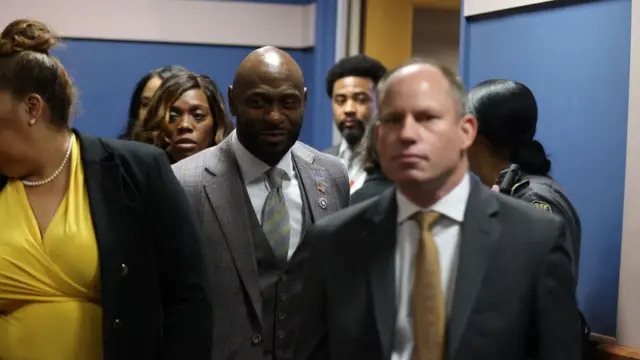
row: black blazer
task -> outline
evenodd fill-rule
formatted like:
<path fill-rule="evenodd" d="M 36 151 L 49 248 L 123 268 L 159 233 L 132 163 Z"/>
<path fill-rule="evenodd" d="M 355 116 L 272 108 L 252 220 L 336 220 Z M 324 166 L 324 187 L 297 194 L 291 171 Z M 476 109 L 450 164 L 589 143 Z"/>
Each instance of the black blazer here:
<path fill-rule="evenodd" d="M 393 182 L 387 178 L 379 167 L 377 167 L 367 172 L 368 173 L 364 183 L 361 188 L 355 191 L 350 197 L 350 205 L 354 205 L 367 200 L 378 196 L 385 192 L 388 189 L 394 186 Z"/>
<path fill-rule="evenodd" d="M 520 201 L 493 192 L 473 179 L 462 226 L 454 293 L 447 327 L 446 360 L 504 359 L 509 360 L 581 360 L 581 331 L 570 258 L 566 247 L 563 222 L 558 218 Z M 395 282 L 395 261 L 397 204 L 394 190 L 390 189 L 376 198 L 348 208 L 322 220 L 306 233 L 314 247 L 310 256 L 309 273 L 302 299 L 309 312 L 303 320 L 296 359 L 367 360 L 387 360 L 391 358 L 396 321 Z"/>
<path fill-rule="evenodd" d="M 103 325 L 104 360 L 158 360 L 211 359 L 212 320 L 211 292 L 201 248 L 199 232 L 185 195 L 173 174 L 164 152 L 148 145 L 127 141 L 102 139 L 76 133 L 80 141 L 86 184 L 99 252 Z M 0 191 L 7 182 L 6 177 L 0 177 Z"/>

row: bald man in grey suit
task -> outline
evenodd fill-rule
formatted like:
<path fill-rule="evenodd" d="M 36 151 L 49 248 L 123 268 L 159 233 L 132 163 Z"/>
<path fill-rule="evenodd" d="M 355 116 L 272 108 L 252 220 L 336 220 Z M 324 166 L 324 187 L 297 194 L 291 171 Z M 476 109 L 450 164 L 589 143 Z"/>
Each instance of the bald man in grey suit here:
<path fill-rule="evenodd" d="M 213 360 L 237 360 L 290 359 L 293 355 L 293 341 L 297 331 L 301 304 L 296 301 L 306 270 L 310 246 L 309 242 L 302 239 L 306 229 L 320 219 L 348 205 L 349 199 L 348 177 L 345 168 L 337 158 L 320 152 L 297 141 L 302 123 L 306 94 L 301 69 L 287 53 L 270 46 L 253 51 L 241 64 L 229 92 L 231 110 L 237 121 L 237 129 L 219 145 L 196 154 L 174 165 L 174 172 L 187 193 L 203 232 L 205 256 L 210 266 L 213 289 L 214 334 L 213 343 Z"/>

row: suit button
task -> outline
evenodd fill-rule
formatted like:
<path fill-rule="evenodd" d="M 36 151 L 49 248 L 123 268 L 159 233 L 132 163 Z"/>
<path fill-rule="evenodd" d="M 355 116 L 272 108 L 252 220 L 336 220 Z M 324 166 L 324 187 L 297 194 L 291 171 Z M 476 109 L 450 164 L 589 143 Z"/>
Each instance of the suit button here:
<path fill-rule="evenodd" d="M 260 343 L 262 340 L 262 338 L 260 334 L 254 334 L 252 338 L 253 343 L 256 344 Z"/>
<path fill-rule="evenodd" d="M 113 323 L 113 328 L 117 330 L 118 329 L 122 326 L 122 321 L 119 319 L 115 319 Z"/>
<path fill-rule="evenodd" d="M 123 276 L 127 275 L 129 271 L 129 269 L 127 265 L 123 263 L 120 267 L 120 275 Z"/>
<path fill-rule="evenodd" d="M 285 332 L 283 331 L 279 331 L 277 332 L 277 336 L 279 339 L 283 339 L 285 336 Z"/>
<path fill-rule="evenodd" d="M 278 318 L 281 320 L 284 320 L 286 316 L 286 314 L 281 312 L 281 313 L 278 314 Z"/>
<path fill-rule="evenodd" d="M 285 293 L 281 293 L 279 296 L 280 300 L 282 301 L 286 300 L 287 296 L 287 294 Z"/>
<path fill-rule="evenodd" d="M 282 283 L 286 282 L 287 278 L 287 275 L 283 273 L 281 275 L 280 273 L 280 278 Z"/>

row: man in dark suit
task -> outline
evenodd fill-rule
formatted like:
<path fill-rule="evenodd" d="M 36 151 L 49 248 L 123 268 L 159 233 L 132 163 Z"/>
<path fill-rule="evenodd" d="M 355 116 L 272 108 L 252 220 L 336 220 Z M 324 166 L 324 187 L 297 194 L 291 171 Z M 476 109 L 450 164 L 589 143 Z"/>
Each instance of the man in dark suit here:
<path fill-rule="evenodd" d="M 271 46 L 253 51 L 240 65 L 229 93 L 231 111 L 237 120 L 237 129 L 219 145 L 192 156 L 174 165 L 174 171 L 193 205 L 204 235 L 205 256 L 211 264 L 214 294 L 214 327 L 213 360 L 289 359 L 292 355 L 293 340 L 298 327 L 300 309 L 295 307 L 310 249 L 309 241 L 301 241 L 303 233 L 312 223 L 348 205 L 349 195 L 347 173 L 339 160 L 298 142 L 306 100 L 306 91 L 300 66 L 286 53 Z"/>
<path fill-rule="evenodd" d="M 368 173 L 364 168 L 362 156 L 362 142 L 367 124 L 371 121 L 375 108 L 375 88 L 379 80 L 383 77 L 387 70 L 379 61 L 361 54 L 344 58 L 339 61 L 329 70 L 326 80 L 326 92 L 331 100 L 334 119 L 335 124 L 342 136 L 342 142 L 326 150 L 330 154 L 339 157 L 347 169 L 350 181 L 351 194 L 362 186 Z"/>
<path fill-rule="evenodd" d="M 465 113 L 465 92 L 454 73 L 444 67 L 421 61 L 414 61 L 392 72 L 378 87 L 379 123 L 376 130 L 381 166 L 398 187 L 387 191 L 379 197 L 354 206 L 324 219 L 308 232 L 306 240 L 313 244 L 309 274 L 301 300 L 308 308 L 299 337 L 296 359 L 327 359 L 460 360 L 499 359 L 580 360 L 581 331 L 569 254 L 564 244 L 564 227 L 561 219 L 490 190 L 469 175 L 466 151 L 473 142 L 477 129 L 477 121 Z"/>

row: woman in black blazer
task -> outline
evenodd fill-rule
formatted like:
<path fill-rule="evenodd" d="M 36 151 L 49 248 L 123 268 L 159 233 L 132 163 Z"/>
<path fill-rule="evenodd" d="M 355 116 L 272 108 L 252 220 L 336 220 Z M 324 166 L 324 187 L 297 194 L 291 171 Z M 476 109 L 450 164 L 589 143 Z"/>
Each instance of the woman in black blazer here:
<path fill-rule="evenodd" d="M 0 351 L 0 357 L 15 360 L 65 359 L 76 360 L 211 359 L 212 307 L 198 230 L 185 195 L 174 177 L 164 153 L 154 147 L 127 141 L 100 139 L 70 131 L 69 123 L 74 91 L 66 70 L 48 51 L 58 40 L 44 24 L 30 20 L 17 20 L 8 25 L 0 36 L 0 200 Z"/>

